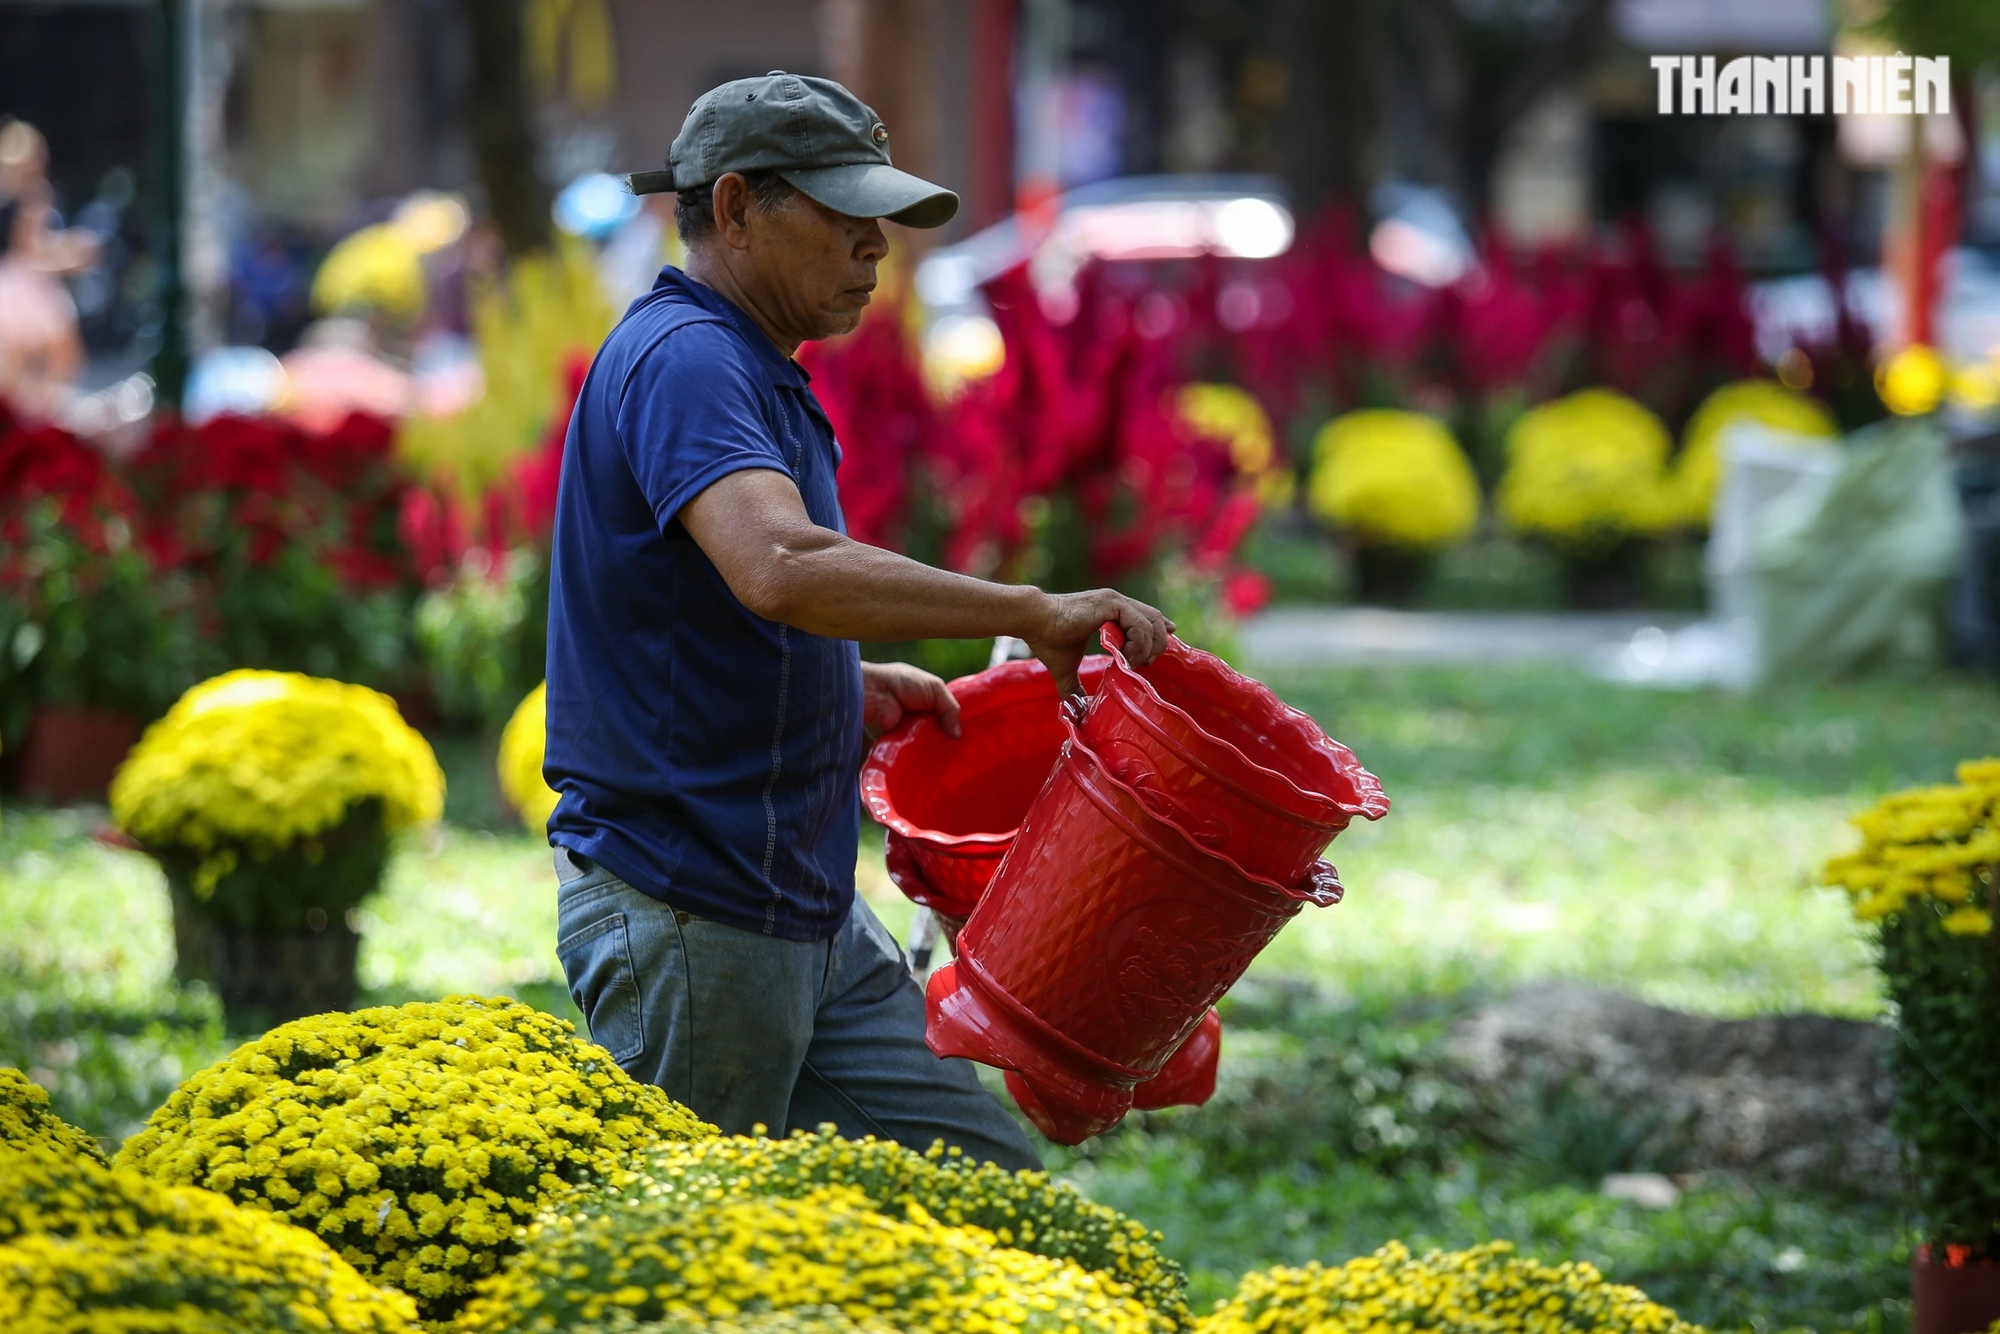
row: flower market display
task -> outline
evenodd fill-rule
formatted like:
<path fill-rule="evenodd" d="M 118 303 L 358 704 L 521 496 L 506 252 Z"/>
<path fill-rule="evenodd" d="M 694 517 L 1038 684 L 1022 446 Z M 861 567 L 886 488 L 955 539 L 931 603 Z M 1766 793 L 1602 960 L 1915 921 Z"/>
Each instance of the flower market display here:
<path fill-rule="evenodd" d="M 1611 390 L 1593 388 L 1528 410 L 1513 425 L 1504 441 L 1507 464 L 1496 498 L 1499 514 L 1513 529 L 1575 551 L 1603 550 L 1631 538 L 1657 534 L 1670 526 L 1674 517 L 1666 470 L 1672 443 L 1663 423 L 1639 402 Z"/>
<path fill-rule="evenodd" d="M 1372 408 L 1346 414 L 1328 423 L 1315 437 L 1308 500 L 1313 511 L 1363 545 L 1383 545 L 1409 551 L 1433 550 L 1468 536 L 1477 525 L 1481 498 L 1475 473 L 1446 426 L 1420 413 Z"/>
<path fill-rule="evenodd" d="M 203 1186 L 316 1232 L 361 1271 L 416 1298 L 427 1319 L 449 1316 L 462 1304 L 474 1283 L 516 1250 L 515 1231 L 562 1192 L 619 1168 L 641 1147 L 713 1132 L 654 1086 L 635 1083 L 599 1048 L 577 1038 L 568 1023 L 508 999 L 461 998 L 325 1015 L 280 1026 L 187 1081 L 121 1150 L 115 1162 L 167 1183 Z"/>
<path fill-rule="evenodd" d="M 1457 1252 L 1434 1251 L 1418 1256 L 1394 1241 L 1374 1253 L 1337 1266 L 1279 1267 L 1245 1276 L 1234 1296 L 1197 1324 L 1199 1334 L 1365 1334 L 1392 1330 L 1404 1334 L 1496 1334 L 1500 1331 L 1534 1331 L 1538 1334 L 1699 1334 L 1699 1330 L 1633 1287 L 1610 1283 L 1589 1263 L 1548 1264 L 1516 1254 L 1509 1243 L 1496 1242 Z"/>
<path fill-rule="evenodd" d="M 1721 472 L 1720 442 L 1725 430 L 1740 423 L 1753 423 L 1775 431 L 1780 442 L 1802 444 L 1834 443 L 1840 432 L 1831 412 L 1820 401 L 1774 381 L 1755 379 L 1724 384 L 1702 401 L 1688 421 L 1672 478 L 1678 521 L 1696 528 L 1707 524 Z"/>
<path fill-rule="evenodd" d="M 1161 1254 L 1156 1233 L 1039 1172 L 1009 1172 L 935 1145 L 923 1154 L 873 1137 L 857 1140 L 799 1131 L 783 1139 L 728 1137 L 671 1145 L 653 1154 L 618 1185 L 618 1197 L 636 1199 L 678 1194 L 697 1198 L 733 1193 L 797 1196 L 825 1187 L 857 1188 L 879 1210 L 897 1215 L 912 1204 L 944 1225 L 977 1227 L 993 1234 L 1000 1244 L 1071 1262 L 1102 1276 L 1178 1326 L 1188 1322 L 1181 1268 Z"/>
<path fill-rule="evenodd" d="M 497 759 L 498 777 L 503 798 L 518 812 L 524 825 L 532 832 L 544 831 L 560 797 L 543 779 L 546 738 L 546 683 L 539 685 L 521 701 L 500 735 Z"/>
<path fill-rule="evenodd" d="M 321 430 L 279 417 L 218 416 L 195 427 L 162 421 L 123 470 L 140 501 L 142 541 L 160 571 L 187 583 L 197 651 L 188 683 L 236 667 L 298 670 L 386 687 L 394 684 L 406 656 L 404 623 L 414 580 L 397 528 L 410 483 L 393 456 L 393 427 L 381 418 L 349 413 Z"/>
<path fill-rule="evenodd" d="M 175 670 L 192 652 L 187 589 L 161 587 L 137 496 L 100 453 L 59 428 L 11 426 L 0 408 L 0 646 L 0 733 L 24 742 L 36 705 L 109 710 L 140 719 L 163 705 L 184 685 Z"/>
<path fill-rule="evenodd" d="M 669 1191 L 624 1205 L 557 1213 L 531 1228 L 522 1256 L 487 1283 L 455 1327 L 466 1334 L 573 1330 L 592 1326 L 621 1306 L 641 1320 L 832 1305 L 856 1320 L 878 1315 L 893 1328 L 1029 1334 L 1141 1334 L 1172 1329 L 1171 1324 L 1090 1270 L 1004 1245 L 983 1228 L 939 1224 L 914 1202 L 892 1216 L 854 1188 L 831 1186 L 790 1197 L 726 1194 L 714 1199 Z"/>
<path fill-rule="evenodd" d="M 95 1139 L 55 1115 L 50 1106 L 47 1092 L 18 1069 L 0 1066 L 0 1149 L 37 1149 L 86 1158 L 99 1163 L 105 1162 L 104 1152 Z"/>
<path fill-rule="evenodd" d="M 1874 927 L 1878 962 L 1901 1038 L 1892 1051 L 1898 1089 L 1894 1126 L 1911 1151 L 1923 1226 L 1933 1256 L 1942 1263 L 2000 1262 L 2000 1103 L 2000 930 L 2000 758 L 1958 765 L 1957 782 L 1894 793 L 1854 819 L 1863 847 L 1827 862 L 1821 879 L 1850 893 L 1856 917 Z"/>
<path fill-rule="evenodd" d="M 329 1334 L 415 1334 L 419 1327 L 410 1297 L 372 1285 L 310 1232 L 256 1210 L 245 1209 L 210 1191 L 162 1185 L 131 1171 L 110 1170 L 92 1161 L 42 1148 L 18 1151 L 0 1144 L 0 1322 L 20 1330 L 173 1334 L 218 1334 L 222 1331 L 314 1331 Z"/>

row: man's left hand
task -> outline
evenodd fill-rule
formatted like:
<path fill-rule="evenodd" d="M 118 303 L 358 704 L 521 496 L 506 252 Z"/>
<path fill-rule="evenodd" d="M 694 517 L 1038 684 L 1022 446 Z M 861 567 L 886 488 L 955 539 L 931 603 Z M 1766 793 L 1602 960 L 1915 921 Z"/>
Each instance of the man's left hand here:
<path fill-rule="evenodd" d="M 959 704 L 938 676 L 906 663 L 864 663 L 862 669 L 864 726 L 871 738 L 898 725 L 909 712 L 934 712 L 946 735 L 955 738 L 960 735 Z"/>

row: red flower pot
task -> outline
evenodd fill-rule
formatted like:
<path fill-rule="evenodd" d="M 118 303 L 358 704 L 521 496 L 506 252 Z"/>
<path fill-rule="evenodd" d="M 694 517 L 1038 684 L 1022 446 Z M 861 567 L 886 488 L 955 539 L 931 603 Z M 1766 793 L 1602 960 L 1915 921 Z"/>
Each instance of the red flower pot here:
<path fill-rule="evenodd" d="M 1156 1110 L 1176 1106 L 1201 1106 L 1215 1094 L 1221 1041 L 1221 1021 L 1212 1008 L 1195 1030 L 1155 1076 L 1134 1086 L 1132 1107 L 1141 1110 Z M 1005 1071 L 1005 1085 L 1015 1102 L 1040 1127 L 1051 1123 L 1053 1118 L 1036 1093 L 1017 1070 Z"/>
<path fill-rule="evenodd" d="M 1956 1265 L 1936 1263 L 1928 1248 L 1921 1248 L 1912 1261 L 1913 1334 L 1983 1334 L 2000 1320 L 2000 1264 L 1975 1262 Z"/>
<path fill-rule="evenodd" d="M 123 713 L 87 707 L 42 706 L 32 715 L 27 735 L 13 767 L 14 786 L 24 797 L 54 805 L 103 800 L 113 776 L 141 735 L 141 721 Z"/>
<path fill-rule="evenodd" d="M 1207 852 L 1155 815 L 1074 734 L 1022 825 L 1020 835 L 958 941 L 958 959 L 933 974 L 928 987 L 928 1042 L 935 1051 L 1017 1071 L 1034 1096 L 1023 1108 L 1052 1139 L 1073 1144 L 1110 1128 L 1134 1105 L 1134 1088 L 1160 1072 L 1254 957 L 1304 904 L 1332 905 L 1342 894 L 1336 871 L 1326 862 L 1291 887 L 1249 874 L 1227 859 Z"/>
<path fill-rule="evenodd" d="M 1109 672 L 1088 705 L 1079 732 L 1118 780 L 1132 787 L 1155 816 L 1176 826 L 1207 850 L 1231 859 L 1249 871 L 1288 884 L 1306 875 L 1327 844 L 1357 816 L 1378 820 L 1390 807 L 1379 783 L 1347 748 L 1328 738 L 1310 717 L 1286 705 L 1263 685 L 1237 673 L 1218 658 L 1176 642 L 1145 668 L 1133 669 L 1122 656 L 1122 637 L 1114 625 L 1102 631 L 1111 653 Z"/>
<path fill-rule="evenodd" d="M 961 737 L 948 737 L 932 714 L 917 714 L 882 736 L 871 749 L 861 771 L 861 798 L 872 816 L 899 839 L 916 874 L 892 877 L 911 899 L 949 917 L 969 917 L 1010 847 L 1026 813 L 1058 759 L 1065 735 L 1061 701 L 1052 677 L 1040 662 L 1011 661 L 949 683 L 961 707 Z M 1080 676 L 1088 691 L 1106 671 L 1105 658 L 1087 658 Z"/>
<path fill-rule="evenodd" d="M 1192 1034 L 1153 1078 L 1138 1085 L 1134 1091 L 1134 1107 L 1141 1110 L 1154 1110 L 1174 1106 L 1201 1106 L 1215 1094 L 1223 1028 L 1218 1013 L 1211 1008 Z"/>

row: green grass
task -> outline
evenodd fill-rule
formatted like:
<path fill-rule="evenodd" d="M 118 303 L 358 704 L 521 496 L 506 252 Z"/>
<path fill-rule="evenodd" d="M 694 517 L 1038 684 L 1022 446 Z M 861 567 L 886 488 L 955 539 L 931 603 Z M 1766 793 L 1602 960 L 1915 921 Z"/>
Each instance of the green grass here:
<path fill-rule="evenodd" d="M 1586 1258 L 1719 1328 L 1904 1329 L 1908 1224 L 1891 1204 L 1790 1194 L 1739 1181 L 1703 1183 L 1655 1213 L 1599 1196 L 1596 1175 L 1621 1152 L 1615 1126 L 1593 1146 L 1526 1108 L 1502 1132 L 1472 1124 L 1423 1055 L 1453 1011 L 1524 979 L 1563 976 L 1617 986 L 1656 1001 L 1721 1015 L 1805 1008 L 1868 1016 L 1881 1007 L 1866 948 L 1838 895 L 1810 888 L 1814 867 L 1849 840 L 1844 819 L 1884 790 L 1946 778 L 1957 759 L 2000 752 L 2000 691 L 1966 680 L 1841 685 L 1759 699 L 1633 691 L 1557 669 L 1294 672 L 1272 681 L 1380 774 L 1396 806 L 1384 822 L 1347 831 L 1332 850 L 1350 890 L 1340 907 L 1303 913 L 1253 969 L 1249 997 L 1291 987 L 1333 1018 L 1309 1023 L 1246 1002 L 1231 1009 L 1222 1095 L 1210 1109 L 1148 1118 L 1080 1153 L 1051 1152 L 1052 1163 L 1091 1193 L 1164 1230 L 1204 1301 L 1224 1293 L 1244 1269 L 1280 1260 L 1341 1259 L 1399 1236 L 1418 1246 L 1508 1237 L 1544 1255 Z M 149 861 L 92 840 L 99 814 L 9 809 L 0 825 L 0 1060 L 34 1070 L 65 1114 L 111 1141 L 125 1134 L 186 1074 L 230 1045 L 211 997 L 173 988 L 165 894 Z M 362 979 L 368 999 L 508 992 L 572 1016 L 553 952 L 553 878 L 542 841 L 511 827 L 495 805 L 481 743 L 460 739 L 440 747 L 454 786 L 447 825 L 404 839 L 385 893 L 365 909 Z M 909 922 L 872 837 L 864 840 L 858 882 L 895 931 Z"/>

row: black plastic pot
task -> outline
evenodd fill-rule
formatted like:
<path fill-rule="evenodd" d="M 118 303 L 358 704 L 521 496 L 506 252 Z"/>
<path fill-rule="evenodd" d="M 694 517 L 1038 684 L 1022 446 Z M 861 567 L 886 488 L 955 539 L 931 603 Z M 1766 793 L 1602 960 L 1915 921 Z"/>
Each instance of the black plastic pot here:
<path fill-rule="evenodd" d="M 177 981 L 209 981 L 218 991 L 230 1028 L 248 1032 L 307 1015 L 352 1008 L 358 992 L 355 969 L 359 938 L 350 924 L 352 910 L 380 887 L 390 848 L 377 802 L 357 805 L 342 823 L 326 833 L 260 857 L 246 849 L 239 853 L 236 866 L 216 879 L 205 895 L 194 892 L 200 855 L 183 848 L 148 849 L 165 871 L 173 907 Z"/>

